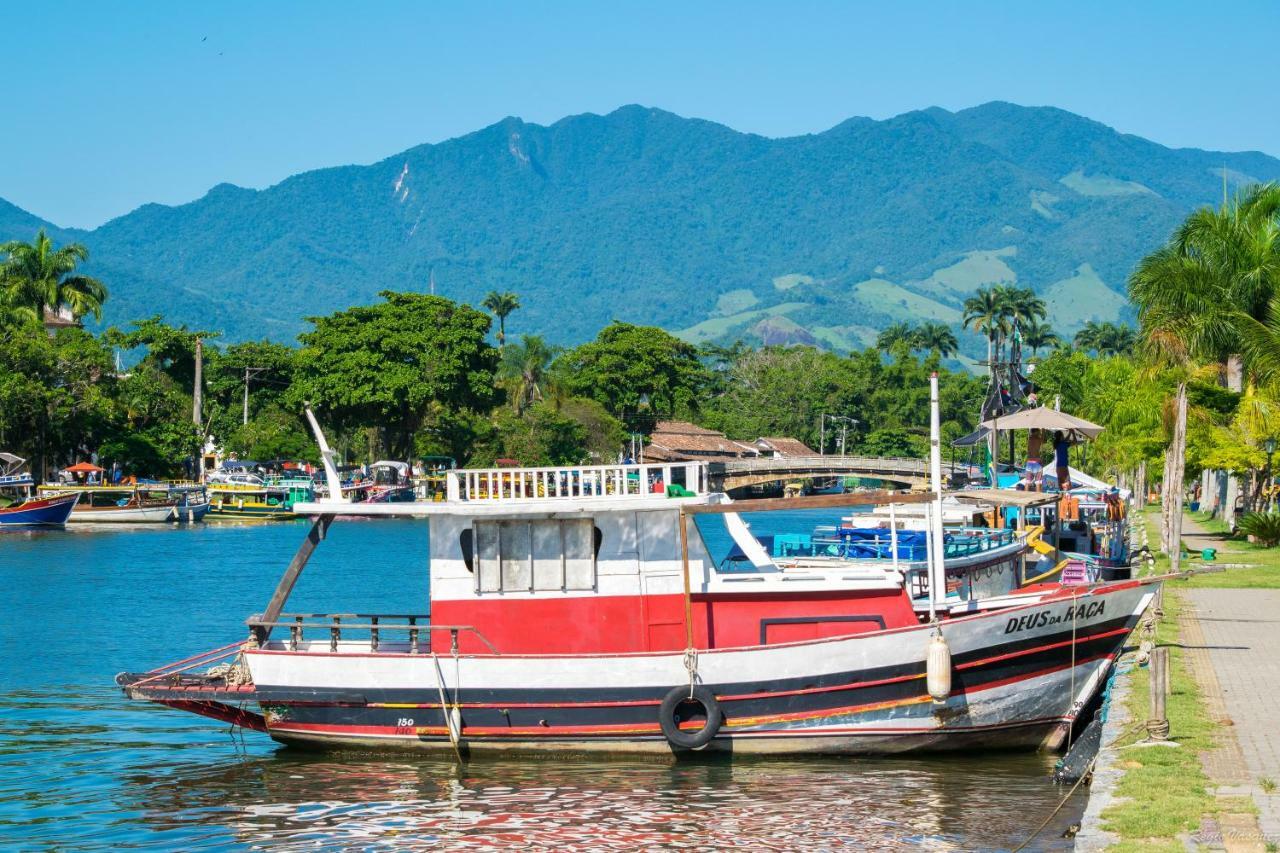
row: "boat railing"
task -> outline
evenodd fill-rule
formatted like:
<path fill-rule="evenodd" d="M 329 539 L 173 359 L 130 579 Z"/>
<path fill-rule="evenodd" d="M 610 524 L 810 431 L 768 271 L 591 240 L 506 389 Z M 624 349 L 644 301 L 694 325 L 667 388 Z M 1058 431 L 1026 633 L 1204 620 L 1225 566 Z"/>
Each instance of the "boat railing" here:
<path fill-rule="evenodd" d="M 330 652 L 337 652 L 344 641 L 344 633 L 356 632 L 360 639 L 367 639 L 369 650 L 376 653 L 382 646 L 385 632 L 404 637 L 405 649 L 395 648 L 396 652 L 405 651 L 410 654 L 430 653 L 431 642 L 420 643 L 425 631 L 428 638 L 431 632 L 450 632 L 450 653 L 457 653 L 459 635 L 464 632 L 474 636 L 494 654 L 499 654 L 495 646 L 475 627 L 464 625 L 429 625 L 429 614 L 308 613 L 282 613 L 276 621 L 265 621 L 259 616 L 251 617 L 246 623 L 257 633 L 264 634 L 275 628 L 289 629 L 288 651 L 297 651 L 306 638 L 306 631 L 319 631 L 322 637 L 327 637 Z"/>
<path fill-rule="evenodd" d="M 780 558 L 804 557 L 849 559 L 892 560 L 896 549 L 897 560 L 909 562 L 922 562 L 927 559 L 928 549 L 927 543 L 914 541 L 901 534 L 896 537 L 886 529 L 882 535 L 853 539 L 842 536 L 837 528 L 818 528 L 814 534 L 781 534 L 774 537 L 773 556 Z M 944 533 L 944 556 L 949 559 L 969 556 L 1012 544 L 1015 538 L 1013 531 L 978 528 L 947 528 Z"/>
<path fill-rule="evenodd" d="M 466 469 L 446 471 L 446 499 L 450 501 L 495 501 L 603 497 L 651 497 L 656 494 L 685 497 L 705 495 L 708 491 L 707 471 L 703 462 L 565 466 L 551 467 Z"/>

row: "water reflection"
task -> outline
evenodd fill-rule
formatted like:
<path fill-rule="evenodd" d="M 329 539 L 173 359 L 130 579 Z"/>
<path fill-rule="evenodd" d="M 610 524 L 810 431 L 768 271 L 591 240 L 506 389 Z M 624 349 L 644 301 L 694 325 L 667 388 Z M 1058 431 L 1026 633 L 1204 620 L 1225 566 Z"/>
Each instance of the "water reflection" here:
<path fill-rule="evenodd" d="M 277 850 L 356 846 L 367 849 L 428 849 L 444 844 L 465 847 L 581 847 L 629 849 L 676 845 L 704 848 L 805 849 L 844 846 L 880 849 L 900 848 L 1011 847 L 1023 839 L 1030 817 L 1049 813 L 1057 793 L 1045 781 L 1046 764 L 1042 759 L 1003 757 L 998 761 L 713 760 L 666 763 L 626 760 L 586 761 L 569 759 L 472 762 L 464 767 L 445 761 L 313 755 L 282 749 L 273 756 L 230 761 L 211 768 L 192 767 L 160 778 L 144 772 L 127 777 L 124 806 L 158 834 L 172 835 L 191 822 L 223 824 L 236 843 Z M 1050 829 L 1040 849 L 1066 848 L 1059 827 Z"/>
<path fill-rule="evenodd" d="M 226 728 L 191 715 L 125 700 L 110 682 L 120 669 L 175 659 L 241 635 L 244 615 L 262 606 L 299 538 L 298 525 L 272 527 L 36 534 L 0 540 L 0 756 L 0 847 L 7 849 L 242 849 L 290 850 L 565 847 L 646 849 L 660 847 L 782 849 L 1011 848 L 1056 805 L 1063 792 L 1047 781 L 1053 758 L 1020 754 L 920 760 L 719 758 L 675 763 L 632 759 L 488 759 L 462 766 L 432 758 L 309 753 L 281 748 L 257 734 L 235 739 Z M 336 526 L 297 590 L 298 608 L 393 609 L 425 599 L 424 532 L 418 527 L 391 523 Z M 1032 849 L 1068 849 L 1060 833 L 1082 813 L 1082 795 L 1059 814 Z"/>

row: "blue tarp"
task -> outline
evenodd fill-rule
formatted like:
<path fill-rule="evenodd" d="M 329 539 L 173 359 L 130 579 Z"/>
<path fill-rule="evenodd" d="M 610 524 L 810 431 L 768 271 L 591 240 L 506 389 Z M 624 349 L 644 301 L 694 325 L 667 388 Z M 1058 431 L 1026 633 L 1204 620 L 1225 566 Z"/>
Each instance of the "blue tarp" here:
<path fill-rule="evenodd" d="M 890 531 L 882 528 L 862 528 L 840 527 L 837 533 L 845 547 L 845 556 L 861 558 L 890 559 L 893 557 Z M 927 553 L 928 537 L 925 531 L 898 531 L 897 536 L 897 555 L 899 559 L 912 560 L 924 559 Z"/>

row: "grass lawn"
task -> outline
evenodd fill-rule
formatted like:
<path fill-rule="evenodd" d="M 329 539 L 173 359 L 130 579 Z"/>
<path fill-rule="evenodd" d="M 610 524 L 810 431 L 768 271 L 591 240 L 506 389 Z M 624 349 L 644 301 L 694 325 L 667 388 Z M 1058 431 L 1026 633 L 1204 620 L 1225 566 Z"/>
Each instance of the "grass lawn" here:
<path fill-rule="evenodd" d="M 1184 604 L 1179 591 L 1194 582 L 1198 586 L 1249 585 L 1219 582 L 1225 578 L 1234 581 L 1230 574 L 1199 575 L 1191 581 L 1173 581 L 1165 584 L 1164 617 L 1157 628 L 1156 643 L 1168 647 L 1171 667 L 1171 695 L 1165 700 L 1171 738 L 1179 744 L 1178 748 L 1152 747 L 1124 749 L 1122 765 L 1126 770 L 1114 793 L 1120 801 L 1102 813 L 1104 828 L 1121 836 L 1114 850 L 1184 850 L 1177 835 L 1195 831 L 1205 818 L 1228 812 L 1255 812 L 1251 799 L 1219 799 L 1210 794 L 1210 783 L 1201 766 L 1199 752 L 1213 748 L 1217 726 L 1206 716 L 1198 686 L 1189 671 L 1180 642 L 1177 617 Z M 1122 746 L 1138 742 L 1146 735 L 1139 721 L 1147 720 L 1150 680 L 1147 667 L 1133 670 L 1128 704 L 1134 729 L 1117 743 Z M 1158 510 L 1144 513 L 1151 543 L 1158 542 Z M 1169 570 L 1168 558 L 1159 555 L 1155 568 L 1156 575 Z M 1280 575 L 1280 559 L 1272 565 Z M 1238 570 L 1241 577 L 1255 569 Z"/>
<path fill-rule="evenodd" d="M 1195 576 L 1184 583 L 1194 587 L 1233 588 L 1280 588 L 1280 548 L 1268 548 L 1250 542 L 1243 536 L 1231 539 L 1218 554 L 1219 562 L 1256 564 L 1246 568 L 1229 568 L 1219 573 Z M 1202 512 L 1187 514 L 1209 533 L 1227 535 L 1228 531 L 1222 521 Z M 1158 542 L 1158 510 L 1153 514 L 1148 512 L 1150 538 L 1152 542 Z M 1184 561 L 1184 566 L 1189 568 L 1203 565 L 1199 560 Z M 1241 553 L 1235 554 L 1224 554 L 1220 552 L 1227 548 Z"/>

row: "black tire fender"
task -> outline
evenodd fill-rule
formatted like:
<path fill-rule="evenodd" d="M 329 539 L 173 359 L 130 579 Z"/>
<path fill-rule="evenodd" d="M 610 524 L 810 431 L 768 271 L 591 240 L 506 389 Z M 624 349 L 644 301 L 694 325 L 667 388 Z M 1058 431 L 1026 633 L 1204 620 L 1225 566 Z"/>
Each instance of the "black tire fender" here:
<path fill-rule="evenodd" d="M 664 697 L 659 710 L 659 721 L 662 732 L 671 745 L 682 749 L 697 750 L 707 745 L 717 734 L 723 721 L 722 712 L 713 692 L 705 686 L 697 685 L 691 689 L 688 685 L 672 688 Z M 690 704 L 699 705 L 705 714 L 705 722 L 701 729 L 694 731 L 680 728 L 680 712 L 682 707 Z"/>

